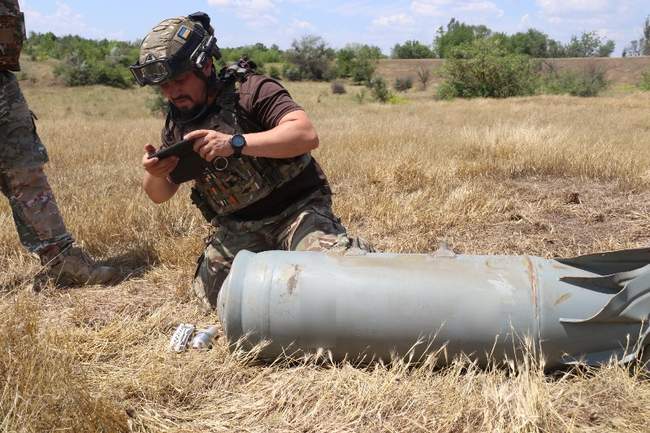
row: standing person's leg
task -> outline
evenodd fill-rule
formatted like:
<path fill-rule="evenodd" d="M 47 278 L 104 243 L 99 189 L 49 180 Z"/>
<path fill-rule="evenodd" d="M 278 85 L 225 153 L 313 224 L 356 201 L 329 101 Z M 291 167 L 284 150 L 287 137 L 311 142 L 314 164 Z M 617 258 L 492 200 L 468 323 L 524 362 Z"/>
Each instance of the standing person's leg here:
<path fill-rule="evenodd" d="M 97 266 L 89 256 L 80 249 L 72 246 L 74 239 L 67 230 L 42 166 L 48 161 L 48 155 L 36 131 L 33 116 L 30 111 L 14 76 L 8 72 L 1 72 L 0 80 L 0 189 L 9 200 L 20 240 L 27 250 L 40 256 L 42 264 L 47 266 L 47 274 L 55 279 L 58 284 L 64 285 L 89 283 L 94 284 L 107 283 L 119 275 L 116 269 L 105 266 Z"/>
<path fill-rule="evenodd" d="M 5 72 L 0 74 L 0 138 L 0 186 L 3 193 L 9 200 L 20 241 L 27 250 L 40 256 L 46 249 L 57 246 L 63 249 L 74 242 L 73 238 L 67 231 L 42 166 L 48 161 L 47 152 L 36 131 L 33 116 L 13 74 Z"/>
<path fill-rule="evenodd" d="M 20 241 L 27 250 L 41 256 L 49 249 L 57 247 L 63 250 L 74 242 L 73 238 L 67 231 L 48 181 L 41 165 L 33 168 L 10 169 L 0 172 L 0 189 L 9 200 Z"/>

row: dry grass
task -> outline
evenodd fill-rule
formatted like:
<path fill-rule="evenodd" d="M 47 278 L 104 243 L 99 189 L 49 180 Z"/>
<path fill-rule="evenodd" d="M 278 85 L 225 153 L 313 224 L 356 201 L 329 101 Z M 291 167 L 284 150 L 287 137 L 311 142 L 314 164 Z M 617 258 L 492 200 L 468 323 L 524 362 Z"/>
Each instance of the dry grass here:
<path fill-rule="evenodd" d="M 44 87 L 37 84 L 27 87 L 27 98 L 41 119 L 38 128 L 52 155 L 48 172 L 70 229 L 93 254 L 123 267 L 131 276 L 119 286 L 31 294 L 27 288 L 38 266 L 19 246 L 6 201 L 0 201 L 0 286 L 0 381 L 4 383 L 0 405 L 0 430 L 10 432 L 74 431 L 197 432 L 215 431 L 276 432 L 375 432 L 380 431 L 493 432 L 647 432 L 650 428 L 650 385 L 638 373 L 614 366 L 593 371 L 577 370 L 556 376 L 545 376 L 536 365 L 524 364 L 516 372 L 496 369 L 479 370 L 460 360 L 444 370 L 399 366 L 361 369 L 313 364 L 260 366 L 241 356 L 229 355 L 222 341 L 211 352 L 174 355 L 165 352 L 169 336 L 178 322 L 215 323 L 216 317 L 201 313 L 188 291 L 194 263 L 208 229 L 190 204 L 187 189 L 167 205 L 153 206 L 141 192 L 139 160 L 144 142 L 157 142 L 162 120 L 150 117 L 144 105 L 148 92 Z M 327 84 L 291 84 L 291 91 L 316 121 L 323 145 L 316 154 L 334 184 L 336 209 L 351 230 L 373 241 L 379 249 L 404 252 L 431 252 L 441 239 L 465 253 L 526 253 L 551 256 L 637 246 L 649 243 L 650 153 L 650 94 L 584 100 L 561 97 L 435 102 L 425 93 L 412 93 L 407 104 L 391 106 L 354 103 L 354 87 L 348 95 L 330 96 Z"/>

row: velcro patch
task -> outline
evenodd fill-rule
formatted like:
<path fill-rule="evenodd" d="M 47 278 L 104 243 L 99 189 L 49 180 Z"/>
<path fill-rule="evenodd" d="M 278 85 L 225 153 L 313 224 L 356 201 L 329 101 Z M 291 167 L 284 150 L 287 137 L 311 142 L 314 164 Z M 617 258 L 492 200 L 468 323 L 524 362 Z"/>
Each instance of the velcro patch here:
<path fill-rule="evenodd" d="M 177 33 L 177 37 L 178 37 L 183 40 L 186 41 L 188 40 L 190 36 L 192 31 L 188 28 L 185 26 L 181 26 Z"/>

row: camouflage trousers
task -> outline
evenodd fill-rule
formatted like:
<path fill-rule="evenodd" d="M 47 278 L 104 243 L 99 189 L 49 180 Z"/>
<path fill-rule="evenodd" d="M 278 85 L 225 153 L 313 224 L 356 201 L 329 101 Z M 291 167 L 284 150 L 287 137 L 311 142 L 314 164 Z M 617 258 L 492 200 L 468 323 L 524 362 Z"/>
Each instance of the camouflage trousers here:
<path fill-rule="evenodd" d="M 208 239 L 204 254 L 199 258 L 193 284 L 193 290 L 206 309 L 215 309 L 217 304 L 217 296 L 223 282 L 227 277 L 236 254 L 243 250 L 258 252 L 273 250 L 304 251 L 329 251 L 336 254 L 344 254 L 353 250 L 372 251 L 372 247 L 362 239 L 349 237 L 345 228 L 333 213 L 331 206 L 331 196 L 318 191 L 276 216 L 258 221 L 243 222 L 221 217 L 212 221 L 217 231 Z"/>
<path fill-rule="evenodd" d="M 1 71 L 0 76 L 0 190 L 9 200 L 20 241 L 31 252 L 38 253 L 51 246 L 65 247 L 74 241 L 67 231 L 42 166 L 48 159 L 47 153 L 37 134 L 32 113 L 29 109 L 15 78 L 12 73 Z"/>
<path fill-rule="evenodd" d="M 40 166 L 48 161 L 47 152 L 37 133 L 34 121 L 34 117 L 28 106 L 15 77 L 11 72 L 0 71 L 0 170 Z"/>

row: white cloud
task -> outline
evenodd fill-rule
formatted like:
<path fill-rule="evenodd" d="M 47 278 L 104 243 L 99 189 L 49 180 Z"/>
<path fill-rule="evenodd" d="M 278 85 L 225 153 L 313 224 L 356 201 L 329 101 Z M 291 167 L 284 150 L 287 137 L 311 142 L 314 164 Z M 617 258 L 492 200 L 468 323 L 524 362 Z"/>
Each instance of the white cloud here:
<path fill-rule="evenodd" d="M 291 24 L 291 28 L 295 29 L 304 30 L 312 30 L 314 29 L 314 25 L 308 21 L 294 19 Z"/>
<path fill-rule="evenodd" d="M 608 11 L 612 2 L 605 0 L 536 0 L 536 2 L 546 15 L 566 15 L 576 13 L 596 13 Z"/>
<path fill-rule="evenodd" d="M 492 14 L 498 17 L 502 17 L 504 15 L 504 11 L 502 9 L 498 8 L 496 4 L 490 1 L 474 1 L 459 5 L 458 10 L 469 13 L 475 13 Z"/>
<path fill-rule="evenodd" d="M 414 23 L 414 19 L 410 16 L 404 13 L 394 14 L 396 15 L 382 16 L 377 18 L 372 21 L 373 25 L 383 27 L 390 27 L 404 25 L 410 25 Z"/>
<path fill-rule="evenodd" d="M 474 14 L 484 16 L 488 15 L 500 17 L 504 15 L 504 11 L 497 6 L 494 2 L 486 0 L 466 0 L 462 1 L 444 0 L 415 0 L 411 2 L 411 10 L 417 14 L 422 15 L 438 17 L 445 16 L 452 16 L 455 14 Z"/>
<path fill-rule="evenodd" d="M 277 6 L 273 0 L 208 0 L 208 4 L 213 6 L 235 8 L 245 14 L 265 12 L 275 9 Z"/>
<path fill-rule="evenodd" d="M 613 39 L 616 43 L 618 53 L 633 39 L 638 37 L 639 31 L 630 25 L 631 22 L 641 22 L 643 14 L 637 11 L 647 8 L 647 0 L 620 0 L 616 1 L 606 0 L 535 0 L 539 12 L 535 15 L 541 19 L 538 25 L 553 37 L 567 42 L 572 35 L 578 35 L 585 31 L 596 31 L 601 37 Z"/>
<path fill-rule="evenodd" d="M 278 1 L 274 0 L 207 0 L 208 4 L 216 7 L 233 9 L 234 14 L 246 22 L 249 27 L 256 28 L 261 28 L 277 24 L 279 20 L 277 15 Z"/>
<path fill-rule="evenodd" d="M 124 31 L 110 32 L 104 31 L 91 26 L 87 23 L 83 15 L 77 12 L 65 2 L 61 1 L 57 1 L 55 10 L 50 14 L 44 13 L 31 7 L 28 1 L 21 2 L 22 10 L 25 15 L 26 27 L 28 32 L 34 31 L 40 33 L 51 32 L 57 35 L 77 35 L 92 38 L 124 39 Z"/>
<path fill-rule="evenodd" d="M 411 2 L 411 9 L 416 13 L 424 15 L 433 16 L 440 16 L 445 14 L 445 7 L 453 3 L 449 0 L 416 0 Z"/>
<path fill-rule="evenodd" d="M 25 14 L 26 24 L 29 29 L 39 32 L 46 32 L 50 31 L 57 34 L 78 34 L 82 31 L 88 28 L 81 14 L 74 12 L 70 6 L 62 2 L 58 1 L 54 12 L 48 15 L 31 8 L 26 4 L 23 5 L 23 11 Z"/>
<path fill-rule="evenodd" d="M 536 0 L 540 13 L 541 18 L 551 25 L 561 30 L 565 30 L 569 28 L 575 33 L 586 30 L 591 30 L 597 28 L 603 28 L 602 33 L 613 33 L 610 27 L 616 22 L 621 20 L 625 16 L 629 14 L 630 6 L 629 1 L 625 0 L 614 2 L 607 0 Z"/>
<path fill-rule="evenodd" d="M 548 23 L 559 26 L 571 26 L 579 28 L 606 26 L 618 17 L 626 14 L 629 5 L 627 1 L 623 0 L 616 2 L 605 0 L 535 0 L 538 6 L 542 16 Z"/>
<path fill-rule="evenodd" d="M 334 13 L 345 16 L 372 16 L 377 14 L 378 7 L 376 2 L 365 0 L 347 0 L 343 2 L 338 2 L 331 6 Z"/>

